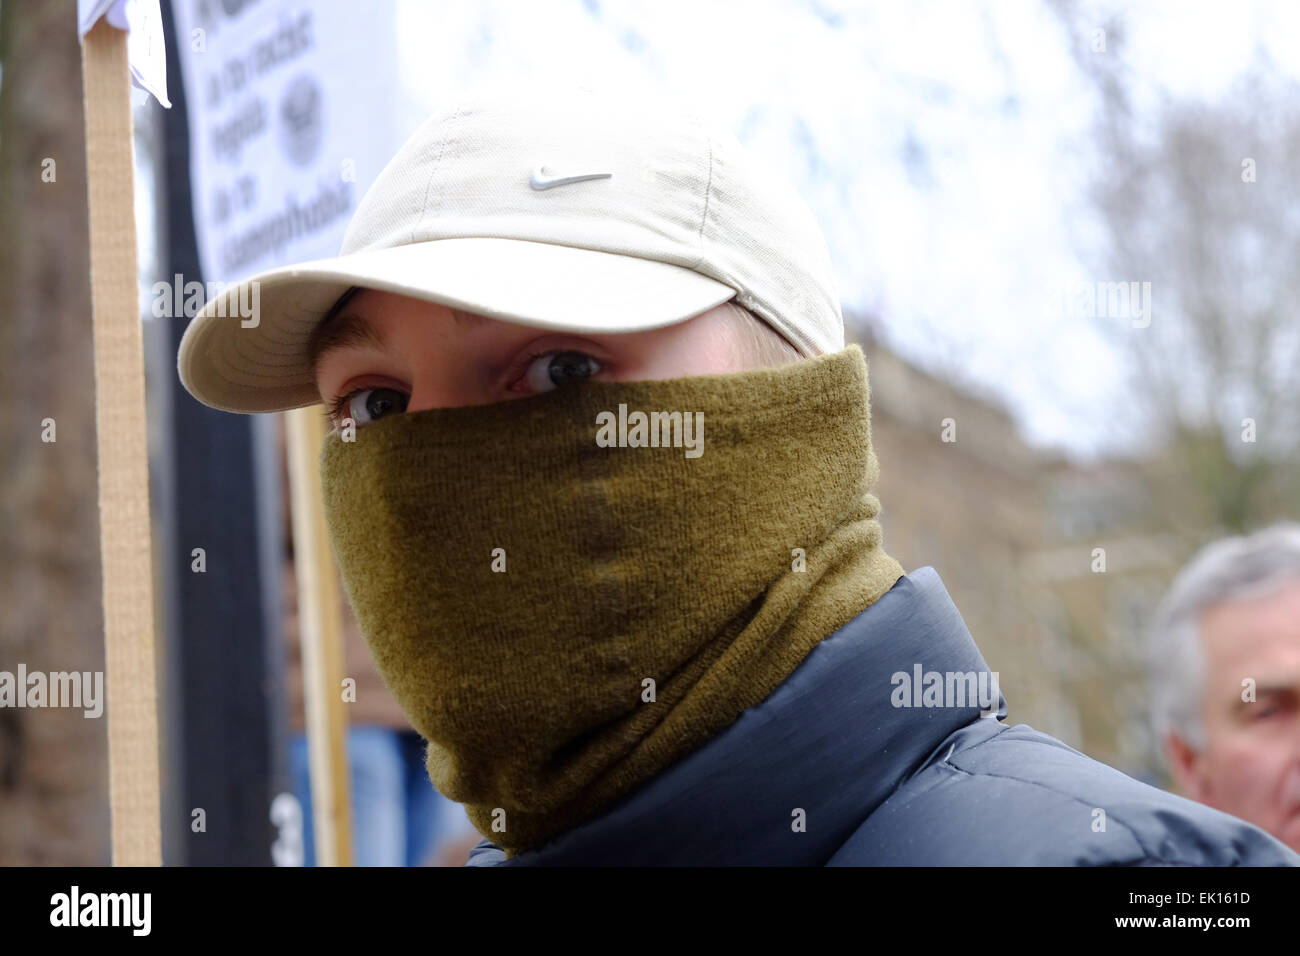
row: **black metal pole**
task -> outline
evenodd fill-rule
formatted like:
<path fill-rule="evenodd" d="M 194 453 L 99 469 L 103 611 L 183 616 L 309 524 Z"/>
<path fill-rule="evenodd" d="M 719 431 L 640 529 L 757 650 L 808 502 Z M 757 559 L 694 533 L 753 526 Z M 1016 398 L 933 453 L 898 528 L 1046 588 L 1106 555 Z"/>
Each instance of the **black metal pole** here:
<path fill-rule="evenodd" d="M 276 834 L 268 813 L 273 797 L 288 787 L 279 579 L 281 570 L 280 495 L 272 418 L 222 413 L 200 404 L 183 389 L 175 370 L 175 359 L 189 316 L 169 318 L 170 367 L 165 406 L 170 406 L 164 446 L 162 564 L 168 661 L 165 707 L 164 863 L 188 865 L 269 865 Z M 170 0 L 162 3 L 171 109 L 164 111 L 163 175 L 167 248 L 165 281 L 202 281 L 191 194 L 189 123 L 174 17 Z M 203 548 L 205 571 L 195 571 L 194 549 Z"/>

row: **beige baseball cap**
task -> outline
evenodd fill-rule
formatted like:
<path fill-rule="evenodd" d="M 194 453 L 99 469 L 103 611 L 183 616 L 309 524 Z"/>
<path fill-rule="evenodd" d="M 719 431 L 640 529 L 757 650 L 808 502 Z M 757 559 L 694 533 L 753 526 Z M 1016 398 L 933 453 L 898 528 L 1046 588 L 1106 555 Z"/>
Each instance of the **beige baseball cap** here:
<path fill-rule="evenodd" d="M 354 286 L 391 291 L 498 319 L 555 331 L 601 334 L 641 331 L 676 324 L 732 299 L 771 325 L 806 356 L 844 348 L 843 321 L 827 246 L 815 219 L 796 192 L 748 153 L 728 131 L 711 128 L 695 111 L 666 100 L 542 84 L 531 90 L 492 88 L 463 91 L 417 129 L 368 189 L 349 224 L 339 256 L 272 269 L 231 285 L 207 302 L 186 328 L 177 357 L 180 380 L 193 397 L 212 407 L 235 412 L 272 412 L 320 403 L 307 351 L 310 335 L 340 297 Z"/>

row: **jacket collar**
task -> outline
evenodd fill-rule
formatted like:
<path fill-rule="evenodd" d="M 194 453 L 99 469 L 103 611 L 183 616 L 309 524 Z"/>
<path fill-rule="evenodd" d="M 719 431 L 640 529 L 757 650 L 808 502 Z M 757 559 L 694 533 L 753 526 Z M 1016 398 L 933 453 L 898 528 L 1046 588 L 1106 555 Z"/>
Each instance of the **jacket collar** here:
<path fill-rule="evenodd" d="M 540 847 L 507 860 L 501 850 L 485 840 L 472 852 L 469 865 L 559 866 L 570 865 L 819 865 L 826 862 L 898 785 L 923 767 L 952 733 L 981 718 L 978 702 L 971 706 L 924 706 L 920 690 L 909 687 L 917 672 L 987 672 L 987 666 L 936 572 L 927 566 L 901 578 L 893 588 L 849 623 L 822 641 L 763 703 L 742 713 L 731 727 L 607 810 Z M 996 689 L 998 720 L 1008 712 L 1005 697 Z"/>

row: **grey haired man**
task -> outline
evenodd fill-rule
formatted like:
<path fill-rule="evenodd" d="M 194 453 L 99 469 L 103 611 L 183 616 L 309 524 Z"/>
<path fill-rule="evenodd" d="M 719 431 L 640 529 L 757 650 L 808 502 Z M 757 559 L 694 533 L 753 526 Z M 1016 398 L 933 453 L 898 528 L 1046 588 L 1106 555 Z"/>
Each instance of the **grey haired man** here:
<path fill-rule="evenodd" d="M 1176 578 L 1158 613 L 1152 633 L 1150 673 L 1156 728 L 1174 776 L 1187 796 L 1257 825 L 1300 852 L 1300 523 L 1282 523 L 1246 536 L 1223 539 L 1204 548 Z"/>

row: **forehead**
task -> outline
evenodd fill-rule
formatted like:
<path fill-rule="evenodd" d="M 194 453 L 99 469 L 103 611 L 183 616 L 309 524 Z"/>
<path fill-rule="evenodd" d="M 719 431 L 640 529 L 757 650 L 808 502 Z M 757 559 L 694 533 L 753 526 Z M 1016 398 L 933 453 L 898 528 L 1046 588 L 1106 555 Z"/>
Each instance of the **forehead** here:
<path fill-rule="evenodd" d="M 1300 662 L 1300 578 L 1290 581 L 1257 597 L 1236 601 L 1221 602 L 1210 607 L 1201 616 L 1201 631 L 1211 661 L 1225 667 L 1237 663 L 1276 661 Z"/>
<path fill-rule="evenodd" d="M 333 351 L 356 347 L 381 349 L 385 347 L 384 329 L 387 317 L 405 314 L 419 314 L 423 320 L 442 318 L 464 327 L 480 326 L 493 321 L 487 317 L 452 307 L 381 290 L 353 287 L 339 299 L 312 332 L 307 348 L 310 365 L 314 374 L 325 355 Z"/>

